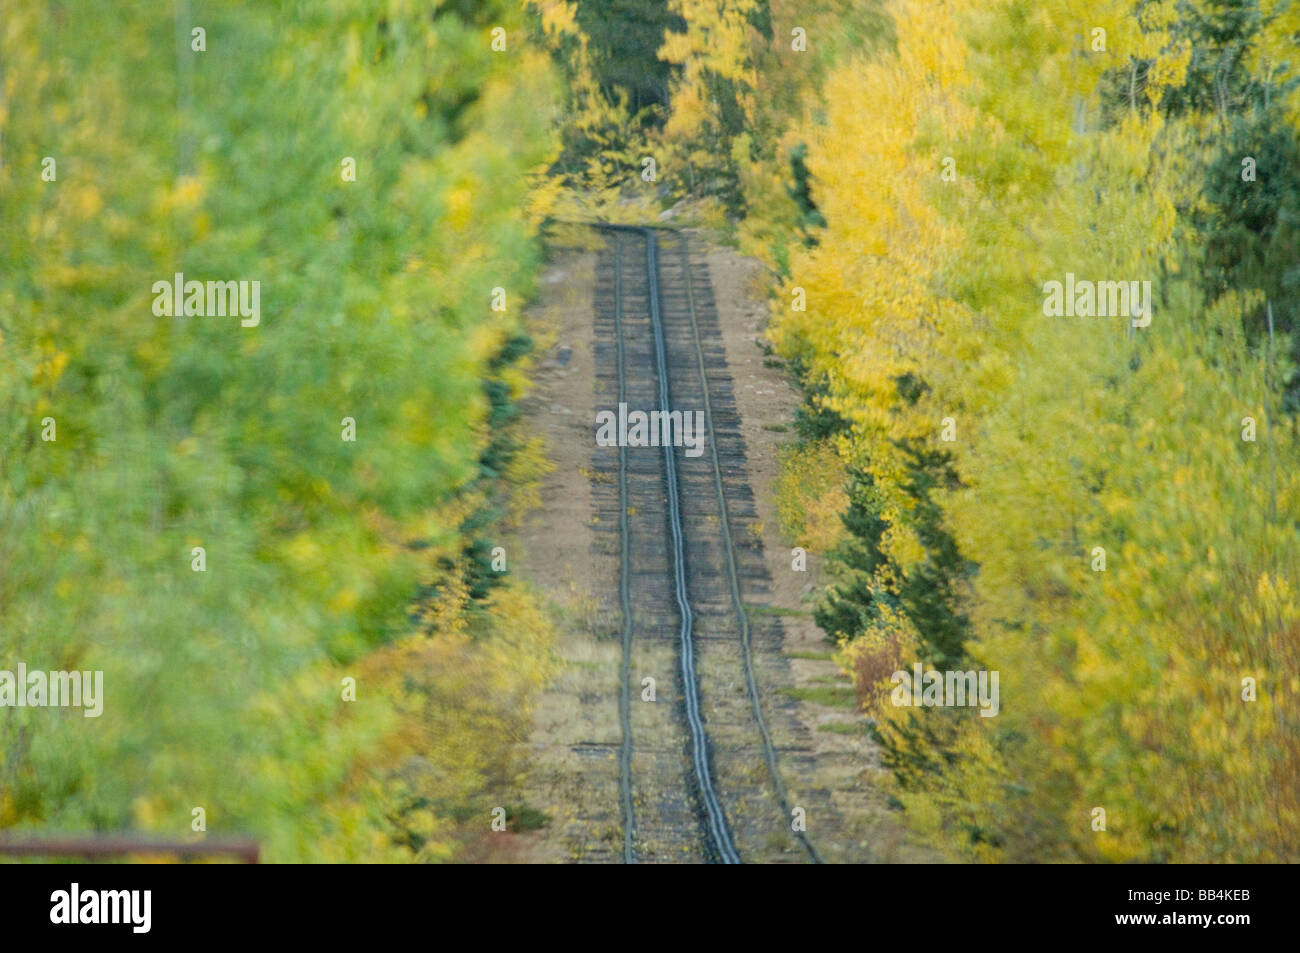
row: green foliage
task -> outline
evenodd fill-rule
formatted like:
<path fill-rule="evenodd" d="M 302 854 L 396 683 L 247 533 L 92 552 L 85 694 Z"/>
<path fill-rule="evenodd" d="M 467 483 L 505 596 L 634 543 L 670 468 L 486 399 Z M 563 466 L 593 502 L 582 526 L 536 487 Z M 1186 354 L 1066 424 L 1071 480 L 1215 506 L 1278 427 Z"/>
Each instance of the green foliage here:
<path fill-rule="evenodd" d="M 578 0 L 576 7 L 577 22 L 590 40 L 591 65 L 600 88 L 611 106 L 625 101 L 632 115 L 643 127 L 660 122 L 669 105 L 671 79 L 675 71 L 672 65 L 658 58 L 658 54 L 665 32 L 682 32 L 684 21 L 669 9 L 668 0 Z"/>
<path fill-rule="evenodd" d="M 1240 287 L 1262 290 L 1264 299 L 1246 312 L 1246 325 L 1252 340 L 1258 344 L 1267 336 L 1267 307 L 1271 302 L 1276 330 L 1291 335 L 1292 342 L 1300 342 L 1300 335 L 1293 334 L 1300 325 L 1300 138 L 1284 121 L 1280 108 L 1276 106 L 1235 118 L 1204 171 L 1206 210 L 1196 217 L 1196 226 L 1204 236 L 1203 287 L 1212 300 Z M 1293 375 L 1284 388 L 1284 405 L 1292 414 L 1300 410 L 1300 378 Z M 1243 156 L 1254 160 L 1253 176 L 1249 182 L 1243 178 Z M 1300 363 L 1300 354 L 1293 349 L 1292 358 Z"/>
<path fill-rule="evenodd" d="M 812 195 L 810 176 L 805 161 L 807 153 L 806 144 L 801 143 L 790 151 L 789 158 L 791 173 L 791 182 L 787 187 L 787 192 L 796 203 L 800 213 L 800 225 L 806 232 L 805 245 L 815 244 L 816 240 L 814 229 L 825 227 L 827 223 L 817 207 Z"/>
<path fill-rule="evenodd" d="M 1198 203 L 1182 208 L 1187 221 L 1198 233 L 1204 257 L 1195 263 L 1202 276 L 1202 287 L 1210 302 L 1239 289 L 1258 288 L 1265 296 L 1243 314 L 1252 341 L 1259 342 L 1266 333 L 1267 303 L 1272 302 L 1276 329 L 1288 334 L 1294 330 L 1300 310 L 1300 272 L 1295 263 L 1300 252 L 1300 140 L 1283 107 L 1300 83 L 1289 62 L 1272 62 L 1266 50 L 1271 32 L 1279 32 L 1293 47 L 1294 29 L 1283 18 L 1287 5 L 1249 0 L 1204 0 L 1196 5 L 1184 5 L 1169 27 L 1169 44 L 1186 51 L 1186 70 L 1162 92 L 1158 107 L 1163 114 L 1187 121 L 1196 134 L 1183 148 L 1199 158 L 1188 169 L 1204 185 Z M 1134 110 L 1146 108 L 1147 81 L 1157 60 L 1147 57 L 1111 71 L 1102 78 L 1101 92 L 1104 122 L 1117 123 Z M 1283 385 L 1284 407 L 1294 414 L 1300 407 L 1300 379 L 1294 376 Z"/>
<path fill-rule="evenodd" d="M 851 639 L 867 629 L 877 620 L 875 578 L 888 560 L 879 547 L 887 524 L 871 494 L 872 480 L 870 474 L 858 472 L 852 475 L 848 506 L 842 516 L 846 536 L 831 553 L 828 568 L 837 581 L 826 590 L 814 614 L 815 621 L 830 639 L 837 641 Z M 891 599 L 889 593 L 880 593 L 880 598 Z"/>
<path fill-rule="evenodd" d="M 529 292 L 539 253 L 524 217 L 531 172 L 550 158 L 550 77 L 542 56 L 517 46 L 509 57 L 490 51 L 486 23 L 521 34 L 522 14 L 513 3 L 438 4 L 435 15 L 406 3 L 286 2 L 202 5 L 207 52 L 191 51 L 188 25 L 148 3 L 72 13 L 65 3 L 9 9 L 3 31 L 4 101 L 0 109 L 0 406 L 6 419 L 0 467 L 0 658 L 36 667 L 104 670 L 106 701 L 101 719 L 50 710 L 8 711 L 0 723 L 0 826 L 188 831 L 192 806 L 205 806 L 210 830 L 249 830 L 264 837 L 271 860 L 409 858 L 384 779 L 407 753 L 434 765 L 417 787 L 442 799 L 417 843 L 428 860 L 451 856 L 456 810 L 478 810 L 473 798 L 509 746 L 508 717 L 482 710 L 479 725 L 434 724 L 482 750 L 481 756 L 446 762 L 460 741 L 411 752 L 410 725 L 422 706 L 398 701 L 389 663 L 409 642 L 408 606 L 420 583 L 445 577 L 453 599 L 434 638 L 448 638 L 469 594 L 461 592 L 462 553 L 477 557 L 496 508 L 482 482 L 502 483 L 510 467 L 510 396 L 501 380 L 521 352 L 515 321 L 489 311 L 490 289 L 507 287 L 514 312 Z M 260 281 L 261 325 L 244 329 L 237 318 L 154 316 L 151 286 L 179 271 L 188 279 Z M 445 674 L 416 673 L 426 690 L 459 697 L 478 650 L 441 647 Z M 537 649 L 523 644 L 488 677 L 530 679 Z M 359 675 L 358 701 L 340 703 L 340 678 Z M 58 180 L 42 182 L 40 159 L 57 158 Z M 38 439 L 43 417 L 57 420 L 57 441 Z M 194 546 L 206 548 L 207 572 L 190 570 Z M 340 439 L 342 418 L 356 419 L 356 442 Z M 357 182 L 342 180 L 343 157 L 356 158 Z M 474 596 L 486 595 L 482 577 L 470 571 Z"/>
<path fill-rule="evenodd" d="M 905 471 L 899 487 L 910 503 L 905 512 L 925 555 L 899 575 L 903 580 L 898 590 L 899 605 L 919 636 L 923 647 L 921 660 L 942 669 L 957 668 L 965 661 L 964 641 L 970 635 L 969 622 L 959 606 L 965 591 L 965 581 L 975 567 L 960 552 L 955 539 L 944 525 L 944 514 L 938 499 L 938 494 L 960 489 L 952 453 L 912 441 L 902 441 L 897 449 Z"/>

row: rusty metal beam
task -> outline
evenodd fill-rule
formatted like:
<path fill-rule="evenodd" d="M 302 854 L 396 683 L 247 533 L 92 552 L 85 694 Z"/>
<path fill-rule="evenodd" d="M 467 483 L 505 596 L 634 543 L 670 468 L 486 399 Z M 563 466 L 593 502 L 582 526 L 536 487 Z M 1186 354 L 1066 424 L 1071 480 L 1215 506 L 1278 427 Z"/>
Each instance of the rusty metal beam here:
<path fill-rule="evenodd" d="M 0 855 L 25 856 L 68 856 L 91 857 L 137 854 L 172 855 L 185 858 L 210 855 L 223 855 L 236 857 L 246 863 L 255 864 L 259 862 L 260 846 L 255 839 L 234 837 L 185 841 L 169 840 L 137 835 L 100 835 L 71 834 L 19 837 L 0 837 Z"/>

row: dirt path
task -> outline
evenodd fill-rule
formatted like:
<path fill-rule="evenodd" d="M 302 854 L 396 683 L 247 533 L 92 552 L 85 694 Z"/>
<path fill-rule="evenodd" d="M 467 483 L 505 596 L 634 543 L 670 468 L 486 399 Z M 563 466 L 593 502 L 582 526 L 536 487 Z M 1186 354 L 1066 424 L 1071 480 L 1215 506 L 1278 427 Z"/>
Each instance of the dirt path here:
<path fill-rule="evenodd" d="M 537 862 L 618 862 L 622 856 L 618 755 L 620 739 L 618 704 L 621 616 L 618 599 L 617 532 L 608 532 L 610 476 L 593 463 L 595 411 L 613 403 L 597 371 L 593 312 L 599 236 L 575 231 L 571 240 L 588 246 L 557 249 L 543 277 L 542 303 L 530 315 L 531 329 L 543 350 L 534 392 L 524 406 L 528 420 L 545 439 L 555 468 L 542 487 L 542 504 L 512 543 L 516 572 L 546 592 L 560 623 L 563 673 L 541 698 L 530 743 L 532 768 L 524 782 L 525 802 L 552 817 L 546 830 L 520 835 L 521 859 Z M 692 237 L 693 268 L 708 269 L 725 367 L 717 369 L 734 398 L 746 459 L 744 474 L 753 502 L 731 516 L 732 532 L 744 536 L 757 566 L 742 595 L 753 627 L 755 676 L 789 798 L 806 813 L 808 836 L 828 862 L 888 862 L 928 859 L 909 845 L 877 786 L 878 756 L 854 712 L 847 679 L 839 675 L 805 601 L 820 578 L 820 560 L 810 552 L 806 573 L 792 570 L 791 546 L 778 534 L 773 495 L 778 452 L 799 397 L 757 343 L 767 312 L 757 263 Z M 748 701 L 732 644 L 701 639 L 700 690 L 710 708 L 710 740 L 743 858 L 753 862 L 807 862 L 764 790 L 758 743 L 740 728 Z M 638 815 L 675 827 L 690 824 L 672 808 L 680 799 L 680 777 L 667 766 L 675 756 L 672 728 L 663 722 L 670 705 L 633 705 L 638 757 L 655 761 L 639 768 Z M 649 837 L 650 861 L 702 861 L 684 830 L 677 840 Z M 640 646 L 637 665 L 656 669 L 660 698 L 672 698 L 671 659 L 644 656 L 664 648 Z M 671 741 L 655 754 L 650 739 Z"/>

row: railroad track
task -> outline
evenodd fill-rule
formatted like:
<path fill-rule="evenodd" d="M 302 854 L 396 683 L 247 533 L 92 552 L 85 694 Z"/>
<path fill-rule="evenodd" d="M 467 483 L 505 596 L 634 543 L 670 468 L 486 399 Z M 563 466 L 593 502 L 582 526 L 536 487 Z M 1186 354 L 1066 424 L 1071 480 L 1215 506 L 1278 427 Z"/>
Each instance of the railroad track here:
<path fill-rule="evenodd" d="M 686 455 L 681 447 L 618 447 L 615 474 L 617 518 L 604 524 L 617 535 L 621 616 L 619 790 L 623 859 L 741 863 L 740 843 L 766 843 L 792 836 L 808 860 L 822 861 L 804 832 L 791 830 L 791 809 L 755 675 L 755 632 L 742 597 L 742 579 L 755 589 L 765 586 L 766 573 L 754 540 L 737 540 L 733 527 L 736 516 L 754 518 L 740 435 L 706 273 L 691 267 L 687 238 L 673 231 L 602 225 L 608 241 L 597 302 L 597 359 L 602 387 L 630 410 L 702 412 L 705 438 L 701 453 Z M 672 705 L 634 704 L 634 684 L 646 675 L 661 677 L 670 664 L 677 678 L 656 691 Z M 737 704 L 740 683 L 747 704 Z"/>

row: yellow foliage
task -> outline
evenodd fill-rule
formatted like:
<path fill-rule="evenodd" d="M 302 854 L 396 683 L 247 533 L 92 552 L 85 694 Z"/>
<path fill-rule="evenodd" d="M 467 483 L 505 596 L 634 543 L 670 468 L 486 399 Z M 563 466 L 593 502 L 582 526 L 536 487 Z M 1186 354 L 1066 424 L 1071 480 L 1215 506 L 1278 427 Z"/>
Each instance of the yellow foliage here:
<path fill-rule="evenodd" d="M 782 453 L 780 474 L 776 486 L 777 515 L 782 533 L 805 548 L 817 552 L 826 552 L 832 548 L 842 533 L 840 514 L 847 504 L 842 465 L 833 444 L 827 441 L 789 447 Z"/>

